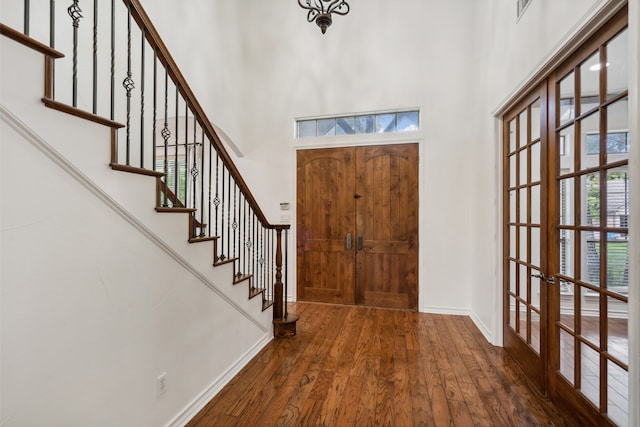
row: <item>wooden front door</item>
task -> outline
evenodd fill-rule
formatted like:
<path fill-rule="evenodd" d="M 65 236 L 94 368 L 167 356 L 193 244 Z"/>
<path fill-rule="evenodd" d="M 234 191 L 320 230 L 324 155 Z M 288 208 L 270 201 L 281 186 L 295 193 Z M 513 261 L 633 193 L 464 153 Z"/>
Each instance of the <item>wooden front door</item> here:
<path fill-rule="evenodd" d="M 417 309 L 418 297 L 418 144 L 400 144 L 398 145 L 302 150 L 297 153 L 297 287 L 299 300 L 364 305 L 393 308 Z"/>

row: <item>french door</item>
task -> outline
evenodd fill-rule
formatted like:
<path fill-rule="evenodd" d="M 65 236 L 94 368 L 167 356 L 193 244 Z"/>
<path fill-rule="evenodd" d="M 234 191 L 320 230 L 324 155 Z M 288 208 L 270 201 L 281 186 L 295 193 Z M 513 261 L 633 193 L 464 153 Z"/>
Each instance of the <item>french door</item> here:
<path fill-rule="evenodd" d="M 547 302 L 551 279 L 545 275 L 549 270 L 548 246 L 549 212 L 547 207 L 548 193 L 548 177 L 545 160 L 548 150 L 545 130 L 547 113 L 547 86 L 543 84 L 532 92 L 504 117 L 504 208 L 505 229 L 503 274 L 504 280 L 504 346 L 519 362 L 534 382 L 544 390 L 546 377 L 548 342 L 546 338 L 548 314 Z"/>
<path fill-rule="evenodd" d="M 393 145 L 302 150 L 297 153 L 297 290 L 299 300 L 363 305 L 418 310 L 418 144 L 395 144 Z"/>
<path fill-rule="evenodd" d="M 627 21 L 626 7 L 601 29 L 504 117 L 504 339 L 505 347 L 540 388 L 577 423 L 585 426 L 628 425 L 628 272 L 629 268 L 628 233 L 629 198 L 628 153 L 633 142 L 628 137 Z"/>

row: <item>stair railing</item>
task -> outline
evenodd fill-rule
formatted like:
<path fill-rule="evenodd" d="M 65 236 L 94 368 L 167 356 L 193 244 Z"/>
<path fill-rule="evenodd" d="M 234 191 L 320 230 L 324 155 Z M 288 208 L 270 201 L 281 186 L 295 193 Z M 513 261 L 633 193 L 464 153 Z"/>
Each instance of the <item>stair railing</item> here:
<path fill-rule="evenodd" d="M 274 303 L 274 320 L 287 320 L 286 294 L 288 225 L 273 225 L 266 218 L 180 70 L 138 0 L 67 0 L 67 5 L 56 4 L 55 0 L 23 0 L 23 33 L 28 37 L 69 55 L 56 59 L 50 55 L 45 58 L 45 105 L 112 126 L 111 164 L 112 169 L 157 176 L 157 210 L 161 212 L 185 212 L 189 214 L 189 238 L 191 242 L 214 240 L 214 265 L 233 262 L 235 282 L 249 280 L 251 294 L 262 293 L 264 308 Z M 4 35 L 17 39 L 9 22 L 0 26 Z M 284 264 L 282 250 L 283 244 L 285 249 Z M 68 25 L 59 25 L 66 20 Z"/>

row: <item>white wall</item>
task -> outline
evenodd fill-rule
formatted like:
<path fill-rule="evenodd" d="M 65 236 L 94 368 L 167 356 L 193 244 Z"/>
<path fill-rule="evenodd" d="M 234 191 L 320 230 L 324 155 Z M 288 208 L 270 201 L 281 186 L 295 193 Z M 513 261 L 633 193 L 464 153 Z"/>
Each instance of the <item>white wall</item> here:
<path fill-rule="evenodd" d="M 142 5 L 174 58 L 209 118 L 230 137 L 230 142 L 239 148 L 229 147 L 241 153 L 246 139 L 244 135 L 247 123 L 242 113 L 245 109 L 244 100 L 245 87 L 243 72 L 245 55 L 241 22 L 243 18 L 243 2 L 199 0 L 189 1 L 188 6 L 181 2 L 171 2 L 152 0 L 141 0 Z"/>
<path fill-rule="evenodd" d="M 40 101 L 43 78 L 42 56 L 0 36 L 0 100 L 0 178 L 2 202 L 0 212 L 0 350 L 0 424 L 4 426 L 137 426 L 179 425 L 190 417 L 272 338 L 269 310 L 262 313 L 259 299 L 248 300 L 248 287 L 232 286 L 232 267 L 212 268 L 212 243 L 188 245 L 186 215 L 154 213 L 155 185 L 153 178 L 109 170 L 109 129 L 45 108 Z M 168 390 L 162 397 L 156 394 L 156 378 L 166 371 Z"/>

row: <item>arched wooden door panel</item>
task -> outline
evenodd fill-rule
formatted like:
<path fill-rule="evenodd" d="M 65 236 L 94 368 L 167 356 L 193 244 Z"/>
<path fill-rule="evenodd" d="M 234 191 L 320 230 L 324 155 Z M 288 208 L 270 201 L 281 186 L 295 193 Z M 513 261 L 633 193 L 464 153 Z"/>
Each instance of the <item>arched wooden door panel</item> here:
<path fill-rule="evenodd" d="M 297 155 L 297 287 L 299 300 L 376 306 L 417 310 L 418 288 L 418 144 L 398 144 L 396 145 L 300 150 Z"/>

